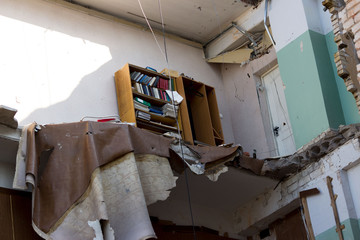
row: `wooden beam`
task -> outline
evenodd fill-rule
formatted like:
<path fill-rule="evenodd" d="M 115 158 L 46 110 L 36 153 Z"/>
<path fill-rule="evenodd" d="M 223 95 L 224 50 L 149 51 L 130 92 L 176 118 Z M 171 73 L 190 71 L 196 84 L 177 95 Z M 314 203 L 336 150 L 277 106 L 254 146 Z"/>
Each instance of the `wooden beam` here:
<path fill-rule="evenodd" d="M 328 188 L 331 201 L 331 205 L 333 210 L 333 212 L 336 224 L 336 231 L 338 234 L 339 240 L 343 240 L 344 239 L 343 237 L 342 230 L 346 227 L 343 225 L 341 225 L 336 204 L 336 200 L 337 196 L 333 191 L 332 181 L 333 179 L 329 176 L 327 176 L 327 186 Z"/>
<path fill-rule="evenodd" d="M 299 192 L 300 198 L 305 198 L 309 196 L 315 195 L 321 192 L 316 188 L 311 188 L 313 189 L 306 190 Z"/>
<path fill-rule="evenodd" d="M 214 58 L 207 60 L 208 62 L 213 63 L 235 63 L 239 64 L 244 62 L 250 59 L 250 56 L 253 51 L 254 50 L 247 48 L 243 48 L 245 49 L 240 49 L 222 54 Z"/>

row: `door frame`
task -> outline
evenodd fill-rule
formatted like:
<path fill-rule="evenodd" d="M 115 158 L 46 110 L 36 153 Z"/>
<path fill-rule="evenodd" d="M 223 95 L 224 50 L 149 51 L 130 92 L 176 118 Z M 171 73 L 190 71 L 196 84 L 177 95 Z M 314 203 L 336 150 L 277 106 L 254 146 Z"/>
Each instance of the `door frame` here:
<path fill-rule="evenodd" d="M 280 73 L 280 69 L 278 64 L 273 65 L 271 68 L 264 72 L 260 75 L 260 82 L 262 89 L 263 87 L 263 92 L 265 96 L 267 109 L 267 114 L 268 114 L 267 118 L 269 122 L 270 126 L 269 133 L 272 137 L 273 142 L 275 148 L 276 156 L 280 156 L 278 142 L 274 134 L 273 129 L 275 125 L 274 124 L 270 107 L 269 99 L 268 94 L 266 90 L 264 81 L 264 77 L 273 71 L 277 68 L 279 69 L 279 75 Z M 295 153 L 296 151 L 296 147 L 295 140 L 293 135 L 293 131 L 289 116 L 289 113 L 287 107 L 286 108 L 287 112 L 287 116 L 285 116 L 286 122 L 286 123 L 289 127 L 292 134 L 292 139 L 295 149 Z M 283 84 L 283 80 L 281 79 L 282 82 Z M 281 75 L 280 74 L 280 79 L 281 77 Z"/>

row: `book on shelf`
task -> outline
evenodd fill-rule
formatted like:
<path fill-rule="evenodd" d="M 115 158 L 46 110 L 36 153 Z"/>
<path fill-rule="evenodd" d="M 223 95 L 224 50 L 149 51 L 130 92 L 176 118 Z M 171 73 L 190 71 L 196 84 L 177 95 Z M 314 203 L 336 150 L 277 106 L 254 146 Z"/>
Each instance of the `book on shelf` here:
<path fill-rule="evenodd" d="M 163 114 L 162 110 L 159 110 L 155 108 L 150 107 L 149 110 L 150 112 L 163 116 Z"/>
<path fill-rule="evenodd" d="M 148 113 L 137 110 L 136 111 L 136 117 L 140 119 L 147 120 L 145 121 L 150 121 L 151 119 L 151 115 Z"/>
<path fill-rule="evenodd" d="M 166 101 L 171 101 L 171 99 L 167 92 L 165 90 L 154 87 L 150 87 L 150 86 L 139 83 L 135 83 L 135 85 L 134 89 L 139 93 L 143 94 L 159 99 Z"/>
<path fill-rule="evenodd" d="M 136 97 L 134 99 L 134 105 L 135 109 L 143 111 L 150 112 L 157 115 L 162 116 L 164 116 L 163 109 L 163 107 L 156 106 L 152 105 L 148 102 L 140 98 Z"/>
<path fill-rule="evenodd" d="M 148 112 L 150 111 L 149 107 L 140 103 L 134 101 L 134 105 L 135 109 L 144 111 Z"/>
<path fill-rule="evenodd" d="M 135 97 L 134 100 L 139 103 L 140 103 L 149 107 L 151 107 L 151 104 L 148 102 L 138 97 Z"/>
<path fill-rule="evenodd" d="M 160 88 L 164 90 L 173 90 L 174 88 L 174 80 L 172 77 L 170 80 L 157 76 L 149 76 L 140 72 L 134 71 L 130 74 L 131 79 L 136 82 L 139 83 L 152 87 Z"/>

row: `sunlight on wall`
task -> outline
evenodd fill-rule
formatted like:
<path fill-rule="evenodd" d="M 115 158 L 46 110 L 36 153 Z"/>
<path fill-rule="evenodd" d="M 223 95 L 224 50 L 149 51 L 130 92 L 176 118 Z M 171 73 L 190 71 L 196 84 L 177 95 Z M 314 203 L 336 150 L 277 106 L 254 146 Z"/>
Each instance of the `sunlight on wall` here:
<path fill-rule="evenodd" d="M 68 98 L 80 82 L 84 76 L 93 72 L 105 63 L 111 60 L 112 58 L 108 47 L 62 33 L 9 18 L 0 16 L 0 31 L 2 32 L 0 42 L 0 104 L 9 106 L 18 110 L 17 119 L 20 120 L 30 114 L 34 109 L 46 107 L 62 101 Z"/>

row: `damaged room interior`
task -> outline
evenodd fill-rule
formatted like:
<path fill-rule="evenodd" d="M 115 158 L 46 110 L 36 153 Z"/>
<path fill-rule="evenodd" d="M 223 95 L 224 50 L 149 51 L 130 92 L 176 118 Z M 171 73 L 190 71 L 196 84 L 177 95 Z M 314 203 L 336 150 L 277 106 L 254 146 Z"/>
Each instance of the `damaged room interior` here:
<path fill-rule="evenodd" d="M 360 0 L 102 0 L 0 0 L 0 230 L 0 240 L 143 240 L 148 239 L 171 240 L 356 240 L 360 237 L 360 62 Z"/>

